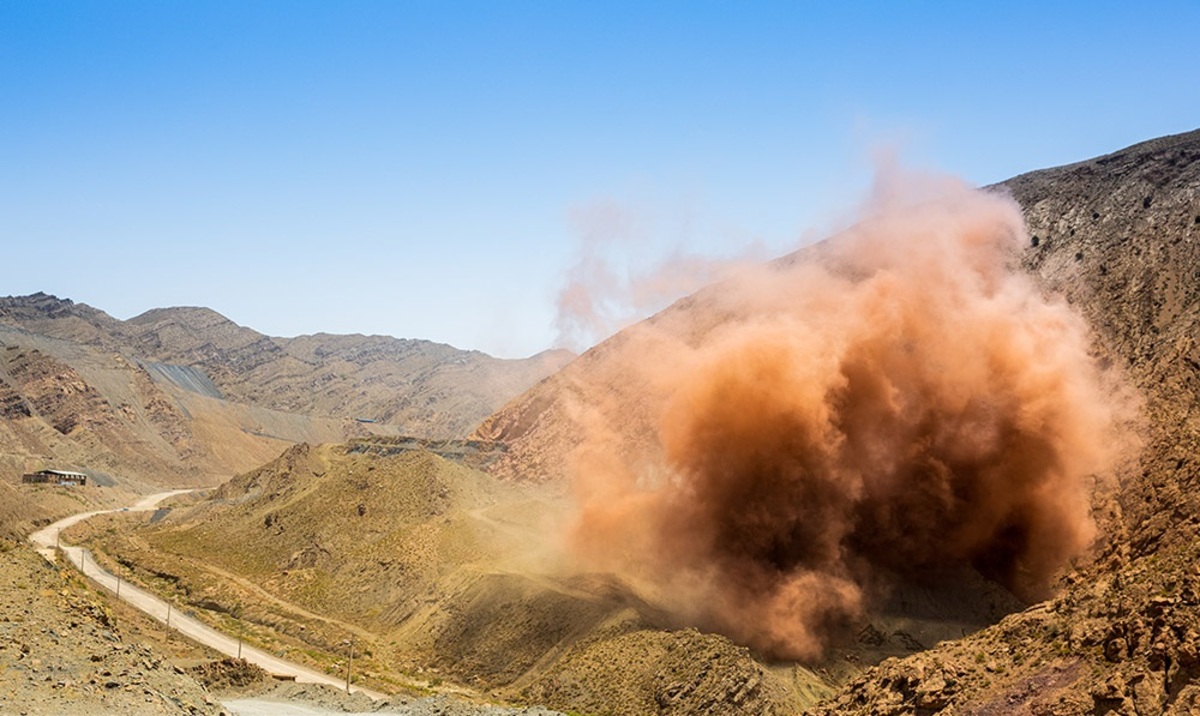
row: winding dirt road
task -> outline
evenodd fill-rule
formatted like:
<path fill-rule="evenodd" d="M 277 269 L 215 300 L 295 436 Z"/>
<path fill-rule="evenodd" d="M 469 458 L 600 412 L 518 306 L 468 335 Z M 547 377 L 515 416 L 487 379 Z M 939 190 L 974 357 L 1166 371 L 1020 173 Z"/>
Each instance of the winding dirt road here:
<path fill-rule="evenodd" d="M 191 490 L 176 490 L 151 495 L 129 507 L 80 513 L 58 521 L 32 534 L 29 538 L 39 553 L 52 563 L 57 562 L 57 552 L 61 551 L 70 562 L 86 576 L 124 601 L 171 628 L 197 642 L 229 656 L 238 656 L 256 664 L 277 677 L 294 678 L 297 682 L 326 684 L 339 688 L 345 688 L 344 680 L 287 660 L 242 643 L 237 639 L 220 632 L 180 612 L 158 597 L 121 579 L 100 567 L 86 549 L 60 542 L 60 533 L 63 529 L 99 514 L 123 511 L 151 511 L 163 500 Z M 386 698 L 384 694 L 352 685 L 351 690 L 377 699 Z"/>

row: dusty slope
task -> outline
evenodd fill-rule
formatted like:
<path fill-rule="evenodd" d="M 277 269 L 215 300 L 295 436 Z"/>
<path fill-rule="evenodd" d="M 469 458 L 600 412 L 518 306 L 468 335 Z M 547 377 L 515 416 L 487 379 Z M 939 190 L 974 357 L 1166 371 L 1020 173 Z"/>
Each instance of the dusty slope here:
<path fill-rule="evenodd" d="M 640 324 L 627 328 L 576 358 L 573 362 L 504 406 L 475 429 L 472 437 L 506 442 L 509 450 L 490 471 L 501 478 L 527 482 L 541 482 L 558 480 L 566 476 L 567 456 L 581 435 L 580 424 L 590 419 L 589 412 L 599 413 L 605 423 L 623 426 L 622 444 L 613 447 L 618 450 L 649 446 L 656 429 L 651 418 L 658 413 L 662 393 L 649 384 L 643 374 L 627 370 L 628 361 L 636 354 L 638 360 L 654 361 L 659 337 L 667 336 L 694 345 L 712 328 L 720 311 L 713 309 L 717 294 L 711 286 L 683 299 Z"/>
<path fill-rule="evenodd" d="M 202 504 L 179 511 L 127 538 L 111 535 L 102 521 L 91 526 L 108 551 L 147 582 L 174 593 L 179 601 L 241 619 L 239 627 L 300 656 L 315 649 L 336 654 L 343 639 L 354 638 L 362 651 L 361 667 L 368 678 L 435 683 L 443 679 L 509 699 L 586 712 L 757 713 L 800 703 L 796 683 L 827 693 L 815 675 L 801 670 L 770 671 L 756 662 L 748 651 L 719 636 L 672 630 L 664 617 L 607 579 L 561 572 L 556 566 L 552 523 L 558 495 L 507 484 L 423 449 L 403 449 L 404 441 L 363 440 L 340 446 L 296 446 L 275 462 L 232 480 Z M 441 452 L 457 458 L 448 445 Z"/>
<path fill-rule="evenodd" d="M 1200 465 L 1200 135 L 1199 131 L 1154 140 L 1093 160 L 1023 175 L 1003 183 L 1024 207 L 1034 242 L 1022 259 L 1026 267 L 1048 287 L 1062 292 L 1090 319 L 1098 334 L 1098 351 L 1126 369 L 1144 396 L 1148 438 L 1141 459 L 1123 475 L 1114 516 L 1093 563 L 1068 578 L 1058 597 L 959 643 L 874 669 L 823 709 L 823 713 L 912 713 L 915 708 L 968 714 L 1069 713 L 1194 713 L 1200 710 L 1200 528 Z"/>
<path fill-rule="evenodd" d="M 35 333 L 123 353 L 127 358 L 196 367 L 205 373 L 225 399 L 296 414 L 372 419 L 395 426 L 401 432 L 431 437 L 459 437 L 505 402 L 563 365 L 573 357 L 565 351 L 550 351 L 522 360 L 506 360 L 427 341 L 376 336 L 319 334 L 294 338 L 273 338 L 236 324 L 210 309 L 189 307 L 154 309 L 124 322 L 88 306 L 42 294 L 0 299 L 0 323 Z"/>
<path fill-rule="evenodd" d="M 1196 341 L 1199 248 L 1197 242 L 1200 184 L 1194 158 L 1199 140 L 1195 132 L 1154 141 L 1087 162 L 1023 175 L 999 185 L 999 190 L 1011 192 L 1021 205 L 1036 245 L 1024 253 L 1023 264 L 1049 291 L 1067 296 L 1099 332 L 1099 350 L 1131 371 L 1140 388 L 1157 391 L 1158 401 L 1170 395 L 1172 414 L 1154 416 L 1162 422 L 1196 424 L 1197 367 L 1200 363 Z M 585 410 L 604 412 L 629 405 L 628 396 L 648 394 L 647 386 L 631 382 L 639 378 L 621 370 L 642 326 L 634 326 L 601 343 L 485 420 L 473 435 L 509 443 L 507 458 L 494 471 L 508 478 L 538 481 L 562 477 L 563 458 L 578 438 L 577 424 Z M 647 320 L 643 325 L 693 345 L 715 327 L 711 310 L 721 287 L 707 287 Z M 624 416 L 631 439 L 654 429 L 647 423 L 648 412 Z M 820 245 L 804 251 L 821 251 Z"/>
<path fill-rule="evenodd" d="M 0 479 L 0 540 L 23 540 L 27 535 L 56 520 L 72 514 L 93 509 L 103 509 L 130 502 L 130 493 L 120 489 L 94 486 L 78 487 L 68 487 L 53 485 L 24 485 L 9 479 Z"/>
<path fill-rule="evenodd" d="M 1101 353 L 1126 369 L 1145 398 L 1150 440 L 1140 468 L 1124 482 L 1121 502 L 1133 552 L 1145 554 L 1160 548 L 1163 535 L 1190 540 L 1195 534 L 1195 516 L 1200 515 L 1200 503 L 1192 488 L 1197 480 L 1200 439 L 1200 130 L 1137 145 L 1095 160 L 1020 176 L 1003 184 L 1023 206 L 1036 245 L 1023 256 L 1025 266 L 1049 288 L 1066 296 L 1090 321 L 1098 333 Z"/>
<path fill-rule="evenodd" d="M 0 712 L 55 716 L 100 713 L 153 714 L 219 714 L 225 711 L 194 679 L 177 670 L 156 648 L 127 641 L 109 609 L 70 572 L 59 572 L 28 547 L 0 546 Z"/>
<path fill-rule="evenodd" d="M 1146 478 L 1126 480 L 1122 501 L 1135 549 L 1158 545 L 1158 535 L 1181 531 L 1196 511 L 1187 487 L 1195 477 L 1196 438 L 1200 427 L 1200 227 L 1200 131 L 1149 142 L 1088 162 L 1026 174 L 999 185 L 998 191 L 1010 191 L 1023 208 L 1034 243 L 1021 258 L 1026 269 L 1050 291 L 1063 295 L 1089 319 L 1097 334 L 1096 350 L 1108 361 L 1125 369 L 1144 396 L 1152 432 L 1142 468 Z M 637 327 L 602 343 L 486 420 L 476 431 L 477 437 L 506 441 L 509 450 L 496 472 L 506 477 L 539 481 L 560 476 L 565 457 L 578 435 L 579 395 L 600 394 L 587 409 L 603 411 L 628 403 L 623 397 L 645 392 L 616 369 Z M 646 322 L 695 342 L 711 328 L 690 315 L 716 291 L 713 286 L 681 301 Z M 645 415 L 626 415 L 631 436 L 649 431 Z"/>
<path fill-rule="evenodd" d="M 24 472 L 50 467 L 84 469 L 107 485 L 116 479 L 132 486 L 143 484 L 174 485 L 207 483 L 269 460 L 289 445 L 302 440 L 338 440 L 367 432 L 357 422 L 288 414 L 210 397 L 201 373 L 179 366 L 141 362 L 117 352 L 107 352 L 95 347 L 0 325 L 0 475 L 14 481 Z"/>

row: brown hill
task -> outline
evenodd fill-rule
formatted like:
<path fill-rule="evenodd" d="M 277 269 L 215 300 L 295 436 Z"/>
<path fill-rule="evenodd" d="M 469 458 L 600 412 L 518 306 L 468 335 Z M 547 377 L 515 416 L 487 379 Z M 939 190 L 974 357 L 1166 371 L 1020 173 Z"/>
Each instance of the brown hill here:
<path fill-rule="evenodd" d="M 504 360 L 435 343 L 374 336 L 308 336 L 277 340 L 237 325 L 210 310 L 195 308 L 156 309 L 124 322 L 88 306 L 42 294 L 0 299 L 0 457 L 9 476 L 52 464 L 81 467 L 160 484 L 206 481 L 260 465 L 294 442 L 339 442 L 356 435 L 409 433 L 437 437 L 458 436 L 501 403 L 569 360 L 570 354 L 552 351 L 526 360 Z"/>
<path fill-rule="evenodd" d="M 292 443 L 305 440 L 342 440 L 365 431 L 354 421 L 296 415 L 231 402 L 204 394 L 204 373 L 190 372 L 186 367 L 140 362 L 117 352 L 0 326 L 0 475 L 14 481 L 20 474 L 47 467 L 85 468 L 102 485 L 118 480 L 130 486 L 204 484 L 270 459 Z"/>
<path fill-rule="evenodd" d="M 459 437 L 506 400 L 561 367 L 574 356 L 565 351 L 548 351 L 523 360 L 507 360 L 428 341 L 375 336 L 319 334 L 294 338 L 272 338 L 236 324 L 210 309 L 189 307 L 154 309 L 123 322 L 89 306 L 37 293 L 33 296 L 0 298 L 0 323 L 48 336 L 122 352 L 137 359 L 198 368 L 206 374 L 226 399 L 290 413 L 347 418 L 366 418 L 396 426 L 398 432 L 431 437 Z"/>
<path fill-rule="evenodd" d="M 1022 266 L 1048 291 L 1064 296 L 1095 328 L 1096 349 L 1106 361 L 1126 370 L 1147 401 L 1151 443 L 1139 471 L 1161 476 L 1154 499 L 1144 500 L 1145 480 L 1125 481 L 1124 502 L 1138 544 L 1156 543 L 1156 536 L 1176 529 L 1180 520 L 1170 518 L 1177 503 L 1188 501 L 1182 486 L 1194 473 L 1195 437 L 1200 428 L 1200 194 L 1200 135 L 1198 131 L 1143 143 L 1101 158 L 1019 176 L 994 187 L 1019 201 L 1028 224 L 1032 244 L 1021 255 Z M 478 438 L 504 441 L 509 446 L 505 460 L 493 470 L 506 478 L 537 481 L 561 477 L 568 453 L 578 444 L 583 413 L 631 405 L 625 397 L 645 395 L 648 388 L 626 370 L 629 345 L 637 340 L 641 325 L 606 340 L 484 421 L 473 434 Z M 694 345 L 714 327 L 712 312 L 697 309 L 714 301 L 720 287 L 709 287 L 679 302 L 643 323 Z M 655 432 L 646 410 L 623 415 L 632 435 Z"/>
<path fill-rule="evenodd" d="M 137 354 L 165 362 L 202 368 L 229 399 L 292 413 L 371 419 L 394 426 L 400 433 L 440 438 L 461 437 L 499 405 L 561 367 L 574 356 L 565 351 L 548 351 L 523 360 L 506 360 L 429 341 L 376 336 L 315 334 L 293 338 L 271 338 L 237 325 L 212 310 L 200 308 L 171 308 L 151 310 L 126 322 L 121 333 Z"/>
<path fill-rule="evenodd" d="M 1049 289 L 1066 296 L 1095 328 L 1101 354 L 1126 369 L 1144 398 L 1150 440 L 1139 465 L 1123 483 L 1121 498 L 1130 547 L 1137 553 L 1153 552 L 1168 534 L 1191 540 L 1200 510 L 1192 486 L 1198 474 L 1200 423 L 1200 130 L 1146 142 L 1094 160 L 1025 174 L 1001 184 L 1023 205 L 1033 244 L 1022 257 L 1023 265 Z"/>

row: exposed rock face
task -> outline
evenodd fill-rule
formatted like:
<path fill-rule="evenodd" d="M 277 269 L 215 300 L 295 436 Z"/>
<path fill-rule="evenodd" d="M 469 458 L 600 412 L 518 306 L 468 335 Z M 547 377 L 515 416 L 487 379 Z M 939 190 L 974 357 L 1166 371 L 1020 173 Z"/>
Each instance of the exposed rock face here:
<path fill-rule="evenodd" d="M 8 363 L 8 377 L 28 399 L 34 411 L 45 417 L 58 432 L 65 435 L 84 425 L 93 430 L 115 422 L 112 407 L 105 402 L 94 388 L 86 383 L 79 374 L 68 366 L 36 350 L 18 354 Z"/>
<path fill-rule="evenodd" d="M 94 470 L 186 480 L 197 478 L 203 469 L 214 467 L 205 449 L 194 442 L 190 422 L 178 404 L 141 368 L 117 355 L 98 354 L 88 348 L 0 329 L 0 396 L 0 449 L 16 471 L 57 464 L 78 465 Z"/>
<path fill-rule="evenodd" d="M 1200 474 L 1200 352 L 1200 131 L 1151 141 L 1090 161 L 1026 174 L 1003 183 L 1024 208 L 1031 236 L 1038 243 L 1025 253 L 1022 263 L 1050 290 L 1062 294 L 1088 318 L 1097 333 L 1098 349 L 1107 360 L 1127 371 L 1145 399 L 1147 442 L 1141 464 L 1124 479 L 1120 502 L 1129 531 L 1128 545 L 1136 555 L 1156 551 L 1162 539 L 1190 539 L 1195 536 L 1200 503 L 1195 487 Z"/>
<path fill-rule="evenodd" d="M 270 674 L 257 665 L 242 659 L 228 657 L 218 660 L 199 664 L 189 671 L 207 689 L 226 693 L 265 687 L 271 680 Z"/>
<path fill-rule="evenodd" d="M 1114 573 L 1100 569 L 1092 578 L 1071 583 L 1059 597 L 1003 619 L 1000 624 L 966 638 L 904 659 L 887 659 L 810 713 L 819 714 L 879 714 L 948 713 L 984 715 L 1005 714 L 1190 714 L 1200 707 L 1200 632 L 1196 629 L 1200 619 L 1200 578 L 1196 571 L 1197 548 L 1137 563 Z"/>
<path fill-rule="evenodd" d="M 526 691 L 535 700 L 568 705 L 583 712 L 645 714 L 781 714 L 790 712 L 787 689 L 763 667 L 752 660 L 748 652 L 722 638 L 686 629 L 670 633 L 636 631 L 605 639 L 597 639 L 580 648 L 579 653 L 557 665 Z"/>

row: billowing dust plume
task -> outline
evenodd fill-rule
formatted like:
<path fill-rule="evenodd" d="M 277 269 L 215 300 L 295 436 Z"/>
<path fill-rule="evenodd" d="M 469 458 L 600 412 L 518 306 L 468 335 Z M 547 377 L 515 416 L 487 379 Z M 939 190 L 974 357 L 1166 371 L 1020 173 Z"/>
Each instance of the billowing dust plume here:
<path fill-rule="evenodd" d="M 1044 296 L 1013 265 L 1027 238 L 1018 206 L 1007 197 L 967 188 L 956 181 L 903 176 L 883 178 L 855 227 L 792 257 L 732 276 L 597 349 L 609 353 L 606 378 L 582 390 L 572 410 L 584 436 L 570 463 L 579 510 L 569 543 L 588 568 L 611 570 L 675 613 L 780 658 L 817 659 L 832 630 L 859 617 L 878 586 L 933 570 L 971 565 L 1027 599 L 1045 594 L 1056 571 L 1087 548 L 1096 531 L 1089 515 L 1089 485 L 1111 471 L 1122 409 L 1089 353 L 1089 328 L 1065 302 Z M 599 393 L 598 383 L 619 386 Z"/>

